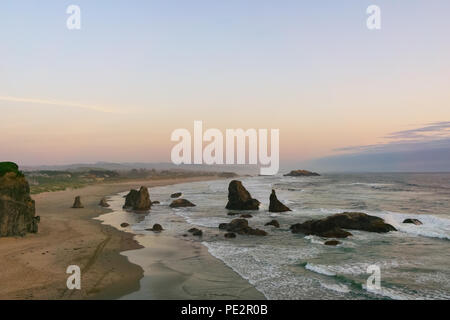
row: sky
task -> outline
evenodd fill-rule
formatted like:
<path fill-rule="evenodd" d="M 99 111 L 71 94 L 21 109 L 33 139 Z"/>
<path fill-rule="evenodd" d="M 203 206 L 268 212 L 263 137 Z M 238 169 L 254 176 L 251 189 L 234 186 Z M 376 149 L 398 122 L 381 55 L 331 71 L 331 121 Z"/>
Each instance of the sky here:
<path fill-rule="evenodd" d="M 445 124 L 450 120 L 450 19 L 450 2 L 446 0 L 370 0 L 274 1 L 258 0 L 122 1 L 86 0 L 54 1 L 2 0 L 0 6 L 0 160 L 11 160 L 23 165 L 61 164 L 102 161 L 121 162 L 168 162 L 173 144 L 170 140 L 171 133 L 178 128 L 193 130 L 193 120 L 202 120 L 205 128 L 232 129 L 264 128 L 280 130 L 280 157 L 282 165 L 291 166 L 307 163 L 313 167 L 333 169 L 355 168 L 397 170 L 448 170 L 450 142 Z M 68 30 L 66 8 L 73 3 L 81 8 L 81 30 Z M 381 8 L 381 30 L 368 30 L 366 8 L 373 3 Z M 419 163 L 393 160 L 392 152 L 404 152 L 402 159 L 422 159 Z M 430 153 L 431 145 L 439 158 L 429 162 L 417 153 Z M 377 161 L 367 162 L 375 152 Z M 419 130 L 435 125 L 434 130 Z"/>

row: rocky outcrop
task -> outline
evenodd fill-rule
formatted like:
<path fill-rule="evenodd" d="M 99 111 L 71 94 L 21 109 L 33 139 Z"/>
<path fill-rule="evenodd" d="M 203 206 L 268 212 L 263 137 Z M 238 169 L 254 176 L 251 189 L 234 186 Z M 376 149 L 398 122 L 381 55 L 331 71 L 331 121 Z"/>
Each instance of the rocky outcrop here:
<path fill-rule="evenodd" d="M 344 238 L 353 235 L 349 232 L 342 229 L 367 231 L 370 232 L 385 233 L 391 231 L 397 231 L 393 226 L 386 223 L 381 218 L 357 212 L 345 212 L 343 213 L 337 214 L 318 220 L 310 220 L 300 224 L 300 223 L 292 225 L 291 228 L 292 233 L 302 233 L 306 235 L 315 235 L 330 238 Z"/>
<path fill-rule="evenodd" d="M 182 193 L 180 192 L 176 193 L 171 194 L 171 196 L 169 197 L 174 198 L 178 198 L 182 196 Z"/>
<path fill-rule="evenodd" d="M 269 225 L 276 227 L 274 228 L 279 228 L 280 226 L 279 222 L 276 220 L 271 220 L 271 221 L 265 224 L 265 226 L 271 226 Z"/>
<path fill-rule="evenodd" d="M 290 209 L 278 200 L 276 195 L 275 190 L 272 190 L 270 197 L 269 212 L 282 212 L 291 211 L 291 209 Z"/>
<path fill-rule="evenodd" d="M 225 230 L 229 232 L 234 232 L 241 235 L 250 235 L 265 236 L 268 234 L 264 230 L 256 229 L 251 228 L 248 224 L 248 221 L 245 219 L 235 219 L 228 223 L 223 223 L 219 225 L 219 228 Z"/>
<path fill-rule="evenodd" d="M 0 237 L 17 236 L 23 236 L 27 233 L 37 233 L 38 229 L 39 217 L 35 215 L 35 202 L 31 198 L 29 185 L 23 174 L 15 163 L 9 162 L 0 162 Z"/>
<path fill-rule="evenodd" d="M 107 202 L 106 198 L 102 198 L 100 202 L 99 203 L 100 206 L 103 207 L 108 207 L 110 206 Z"/>
<path fill-rule="evenodd" d="M 228 202 L 225 209 L 234 210 L 258 210 L 260 203 L 258 200 L 252 198 L 249 192 L 245 188 L 242 184 L 242 181 L 234 180 L 230 182 L 228 189 Z"/>
<path fill-rule="evenodd" d="M 284 175 L 285 176 L 291 176 L 295 177 L 304 176 L 320 176 L 320 174 L 306 170 L 293 170 L 289 173 Z"/>
<path fill-rule="evenodd" d="M 406 223 L 418 225 L 422 225 L 422 222 L 420 220 L 416 219 L 406 219 L 402 222 L 405 223 Z"/>
<path fill-rule="evenodd" d="M 139 191 L 133 189 L 127 194 L 123 208 L 128 209 L 130 209 L 138 211 L 146 211 L 150 209 L 152 204 L 148 190 L 146 187 L 142 186 Z"/>
<path fill-rule="evenodd" d="M 170 205 L 171 208 L 188 207 L 195 207 L 196 205 L 189 201 L 185 199 L 176 199 L 178 200 L 174 200 Z"/>
<path fill-rule="evenodd" d="M 76 196 L 73 204 L 72 207 L 73 208 L 75 209 L 84 208 L 84 207 L 81 202 L 81 198 L 80 196 Z"/>

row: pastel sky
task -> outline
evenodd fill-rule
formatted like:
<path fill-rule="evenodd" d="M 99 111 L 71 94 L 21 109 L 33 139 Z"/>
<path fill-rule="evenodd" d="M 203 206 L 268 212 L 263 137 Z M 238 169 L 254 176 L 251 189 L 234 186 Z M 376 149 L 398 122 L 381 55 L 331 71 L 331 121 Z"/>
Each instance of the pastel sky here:
<path fill-rule="evenodd" d="M 113 1 L 96 0 L 44 1 L 2 0 L 0 6 L 0 160 L 12 160 L 24 165 L 57 164 L 104 161 L 119 162 L 147 162 L 170 161 L 171 132 L 179 127 L 192 130 L 193 120 L 202 120 L 206 128 L 280 128 L 281 163 L 293 163 L 340 154 L 361 146 L 385 145 L 403 137 L 392 135 L 450 120 L 450 2 L 446 0 L 373 0 L 269 1 L 265 0 Z M 366 8 L 373 3 L 381 7 L 382 29 L 375 31 L 366 28 Z M 71 3 L 81 7 L 81 30 L 70 31 L 66 27 L 66 9 Z M 442 130 L 438 130 L 435 139 L 441 139 Z"/>

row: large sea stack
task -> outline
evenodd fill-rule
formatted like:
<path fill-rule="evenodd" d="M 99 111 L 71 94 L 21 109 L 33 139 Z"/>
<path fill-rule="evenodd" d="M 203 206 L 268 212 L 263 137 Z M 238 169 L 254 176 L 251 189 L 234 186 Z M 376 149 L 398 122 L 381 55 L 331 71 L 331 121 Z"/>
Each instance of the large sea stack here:
<path fill-rule="evenodd" d="M 353 235 L 349 232 L 342 229 L 367 231 L 370 232 L 385 233 L 396 230 L 392 225 L 388 224 L 381 218 L 375 216 L 371 216 L 364 213 L 354 212 L 346 212 L 342 213 L 336 214 L 325 218 L 316 220 L 309 220 L 303 223 L 294 224 L 290 228 L 293 233 L 302 233 L 306 235 L 315 235 L 323 237 L 344 238 Z"/>
<path fill-rule="evenodd" d="M 276 195 L 275 190 L 272 190 L 270 197 L 269 211 L 272 212 L 282 212 L 291 211 L 291 209 L 290 209 L 278 200 Z"/>
<path fill-rule="evenodd" d="M 18 171 L 18 167 L 15 163 L 9 162 L 0 162 L 0 237 L 15 236 L 23 236 L 27 233 L 37 233 L 38 227 L 39 217 L 35 215 L 35 202 L 31 198 L 29 185 L 22 172 Z"/>
<path fill-rule="evenodd" d="M 245 188 L 242 184 L 242 181 L 234 180 L 230 182 L 228 189 L 228 202 L 225 209 L 234 210 L 258 210 L 260 203 L 258 200 L 252 198 L 249 192 Z"/>
<path fill-rule="evenodd" d="M 147 188 L 143 186 L 142 186 L 139 191 L 138 191 L 134 189 L 131 190 L 126 197 L 125 202 L 123 208 L 130 209 L 138 211 L 144 211 L 149 210 L 151 206 L 151 202 L 149 193 Z"/>

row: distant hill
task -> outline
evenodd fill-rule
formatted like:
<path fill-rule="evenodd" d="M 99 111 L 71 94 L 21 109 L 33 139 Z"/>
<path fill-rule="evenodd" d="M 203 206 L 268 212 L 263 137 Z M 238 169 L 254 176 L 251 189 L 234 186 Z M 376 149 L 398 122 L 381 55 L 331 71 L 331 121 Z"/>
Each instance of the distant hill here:
<path fill-rule="evenodd" d="M 45 170 L 70 171 L 79 171 L 96 170 L 100 169 L 103 170 L 126 171 L 134 169 L 145 169 L 149 170 L 154 169 L 159 171 L 162 170 L 185 170 L 196 171 L 219 172 L 225 172 L 223 171 L 234 172 L 241 175 L 249 174 L 252 175 L 256 175 L 260 172 L 258 166 L 254 165 L 178 165 L 178 166 L 171 163 L 123 163 L 97 162 L 95 163 L 82 163 L 63 165 L 24 166 L 22 166 L 22 171 L 41 171 Z"/>

